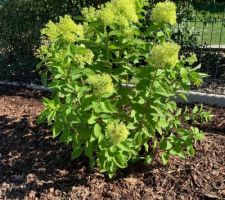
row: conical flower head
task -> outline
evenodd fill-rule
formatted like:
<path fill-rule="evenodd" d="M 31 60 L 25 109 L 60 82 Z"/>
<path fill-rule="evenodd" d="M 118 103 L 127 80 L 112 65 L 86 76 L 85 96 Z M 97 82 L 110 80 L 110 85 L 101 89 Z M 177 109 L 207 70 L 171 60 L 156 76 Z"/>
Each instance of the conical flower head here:
<path fill-rule="evenodd" d="M 74 62 L 75 62 L 81 65 L 87 64 L 91 65 L 93 62 L 94 55 L 92 51 L 90 49 L 86 49 L 85 53 L 81 54 L 82 53 L 76 53 L 73 57 Z"/>
<path fill-rule="evenodd" d="M 64 39 L 66 41 L 70 43 L 72 43 L 79 39 L 79 38 L 83 38 L 84 34 L 83 26 L 75 23 L 69 15 L 65 15 L 64 17 L 60 17 L 60 19 L 59 23 L 54 23 L 51 21 L 49 21 L 41 31 L 42 35 L 43 35 L 47 36 L 49 40 L 54 41 L 58 39 L 60 37 Z"/>
<path fill-rule="evenodd" d="M 83 15 L 88 22 L 92 22 L 95 21 L 100 20 L 107 26 L 113 25 L 117 25 L 121 27 L 127 27 L 132 23 L 137 23 L 138 21 L 138 12 L 140 12 L 141 8 L 141 7 L 145 5 L 144 2 L 146 0 L 112 0 L 101 6 L 101 8 L 97 10 L 92 7 L 83 9 L 82 12 Z"/>
<path fill-rule="evenodd" d="M 93 86 L 95 96 L 102 97 L 107 97 L 111 96 L 114 92 L 114 85 L 113 85 L 111 76 L 109 74 L 105 74 L 106 73 L 99 75 L 100 74 L 92 76 L 87 79 L 87 82 Z"/>
<path fill-rule="evenodd" d="M 118 18 L 122 16 L 124 16 L 128 21 L 136 23 L 138 22 L 137 10 L 136 5 L 137 7 L 136 2 L 136 0 L 112 0 L 112 5 L 117 9 L 117 13 L 115 13 L 119 15 L 116 15 Z"/>
<path fill-rule="evenodd" d="M 155 67 L 161 67 L 161 68 L 166 66 L 173 67 L 178 63 L 179 59 L 179 53 L 180 47 L 178 44 L 170 42 L 164 42 L 164 43 L 157 45 L 153 47 L 151 52 L 150 53 L 150 58 L 149 60 L 151 64 Z"/>
<path fill-rule="evenodd" d="M 109 138 L 112 143 L 113 144 L 115 145 L 120 143 L 126 140 L 129 134 L 127 127 L 124 125 L 126 124 L 120 123 L 111 122 L 107 125 L 106 130 L 106 137 Z"/>
<path fill-rule="evenodd" d="M 98 10 L 95 8 L 91 6 L 89 7 L 87 7 L 83 8 L 81 12 L 84 17 L 86 21 L 86 22 L 90 22 L 97 21 L 97 20 L 99 17 L 99 10 Z"/>
<path fill-rule="evenodd" d="M 176 7 L 175 3 L 171 2 L 158 2 L 154 8 L 153 8 L 151 16 L 152 21 L 160 23 L 167 23 L 172 25 L 176 24 Z"/>

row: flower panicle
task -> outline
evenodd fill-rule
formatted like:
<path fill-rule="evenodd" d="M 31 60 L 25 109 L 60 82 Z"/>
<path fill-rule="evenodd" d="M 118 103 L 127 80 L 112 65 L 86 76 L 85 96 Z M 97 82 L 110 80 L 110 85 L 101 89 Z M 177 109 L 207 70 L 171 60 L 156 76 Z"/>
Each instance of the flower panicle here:
<path fill-rule="evenodd" d="M 123 123 L 119 123 L 111 122 L 107 124 L 106 131 L 106 137 L 109 138 L 113 145 L 115 145 L 125 141 L 128 138 L 129 132 L 125 124 Z"/>
<path fill-rule="evenodd" d="M 178 44 L 171 42 L 164 42 L 164 43 L 153 46 L 152 50 L 150 53 L 150 58 L 149 60 L 152 65 L 156 67 L 160 67 L 162 68 L 168 66 L 173 67 L 178 63 L 179 59 L 179 55 L 180 47 Z"/>
<path fill-rule="evenodd" d="M 127 27 L 132 23 L 138 23 L 139 19 L 138 18 L 138 14 L 143 6 L 146 5 L 146 0 L 111 0 L 111 1 L 101 6 L 100 9 L 96 9 L 92 7 L 88 8 L 84 8 L 82 11 L 83 16 L 85 17 L 86 21 L 91 22 L 96 21 L 100 19 L 106 26 L 109 25 L 115 25 L 115 24 L 121 27 Z"/>
<path fill-rule="evenodd" d="M 151 18 L 153 22 L 162 23 L 166 23 L 171 25 L 175 25 L 176 23 L 176 18 L 177 20 L 176 13 L 176 7 L 175 3 L 167 1 L 165 2 L 161 2 L 157 3 L 155 7 L 154 7 L 152 11 Z"/>
<path fill-rule="evenodd" d="M 114 92 L 114 87 L 111 76 L 109 74 L 103 73 L 104 74 L 99 74 L 91 76 L 87 79 L 87 83 L 91 84 L 93 88 L 95 96 L 102 97 L 104 96 L 107 97 L 111 96 Z"/>
<path fill-rule="evenodd" d="M 65 15 L 64 17 L 60 17 L 60 19 L 58 23 L 54 23 L 51 21 L 49 21 L 41 31 L 41 34 L 47 36 L 47 37 L 49 40 L 54 42 L 55 41 L 59 38 L 61 38 L 65 40 L 66 42 L 73 43 L 80 39 L 84 37 L 84 33 L 83 26 L 79 24 L 76 24 L 69 15 Z"/>

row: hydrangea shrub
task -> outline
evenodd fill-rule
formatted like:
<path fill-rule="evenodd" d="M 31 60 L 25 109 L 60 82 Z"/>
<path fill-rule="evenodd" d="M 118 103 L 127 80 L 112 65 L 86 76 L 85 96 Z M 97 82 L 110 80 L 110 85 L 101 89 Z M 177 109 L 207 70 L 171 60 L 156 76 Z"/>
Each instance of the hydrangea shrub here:
<path fill-rule="evenodd" d="M 52 126 L 53 136 L 59 138 L 63 142 L 72 144 L 73 150 L 71 155 L 73 160 L 82 155 L 88 157 L 91 168 L 97 166 L 101 172 L 107 172 L 111 178 L 116 172 L 118 168 L 126 168 L 130 162 L 142 160 L 148 163 L 152 161 L 153 151 L 158 150 L 164 164 L 168 162 L 170 156 L 178 156 L 182 158 L 194 155 L 194 143 L 203 138 L 203 134 L 196 127 L 184 128 L 180 120 L 182 110 L 177 107 L 174 97 L 179 96 L 185 99 L 191 84 L 200 85 L 205 75 L 198 72 L 198 68 L 190 67 L 196 60 L 194 56 L 187 58 L 179 54 L 180 46 L 172 41 L 170 27 L 176 23 L 176 5 L 171 2 L 158 3 L 152 11 L 151 18 L 152 22 L 145 32 L 141 22 L 145 15 L 144 7 L 148 4 L 143 0 L 112 0 L 97 9 L 93 7 L 83 9 L 82 21 L 76 22 L 68 15 L 60 18 L 58 23 L 49 22 L 42 30 L 43 44 L 38 51 L 38 57 L 42 60 L 39 67 L 44 64 L 43 75 L 50 77 L 48 85 L 53 91 L 52 98 L 44 100 L 45 109 L 39 118 L 39 122 L 47 120 Z"/>

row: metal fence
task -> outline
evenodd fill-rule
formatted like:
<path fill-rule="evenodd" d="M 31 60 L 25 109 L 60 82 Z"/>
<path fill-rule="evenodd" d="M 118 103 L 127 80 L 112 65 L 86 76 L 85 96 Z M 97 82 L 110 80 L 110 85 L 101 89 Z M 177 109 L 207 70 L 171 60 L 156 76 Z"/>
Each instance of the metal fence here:
<path fill-rule="evenodd" d="M 196 49 L 200 57 L 200 61 L 202 65 L 202 70 L 208 74 L 209 74 L 211 79 L 224 79 L 225 77 L 225 59 L 224 61 L 225 55 L 225 6 L 223 5 L 224 6 L 224 10 L 219 14 L 221 15 L 215 15 L 208 17 L 204 15 L 201 21 L 197 19 L 192 22 L 188 22 L 193 24 L 193 27 L 194 33 L 198 33 L 198 38 L 197 42 L 199 46 L 200 47 Z"/>
<path fill-rule="evenodd" d="M 190 34 L 194 35 L 198 35 L 197 44 L 200 46 L 205 46 L 208 48 L 216 49 L 221 48 L 225 48 L 225 4 L 220 4 L 221 8 L 219 9 L 223 11 L 217 12 L 209 13 L 202 11 L 201 14 L 198 10 L 193 11 L 192 15 L 190 19 L 182 19 L 182 17 L 180 22 L 179 20 L 178 26 L 185 26 L 186 30 Z"/>
<path fill-rule="evenodd" d="M 209 79 L 221 79 L 225 80 L 225 3 L 221 4 L 211 4 L 205 5 L 199 4 L 194 7 L 195 9 L 191 10 L 191 15 L 190 12 L 187 18 L 183 13 L 179 13 L 178 16 L 177 34 L 175 38 L 176 41 L 181 44 L 184 52 L 194 52 L 198 55 L 199 61 L 202 66 L 201 70 L 209 75 Z"/>

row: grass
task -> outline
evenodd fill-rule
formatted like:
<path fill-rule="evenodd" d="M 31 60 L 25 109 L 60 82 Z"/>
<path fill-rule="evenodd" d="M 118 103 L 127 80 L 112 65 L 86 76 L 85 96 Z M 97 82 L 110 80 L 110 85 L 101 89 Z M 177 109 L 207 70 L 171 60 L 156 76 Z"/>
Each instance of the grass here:
<path fill-rule="evenodd" d="M 192 22 L 188 23 L 188 27 L 189 29 L 194 28 L 196 32 L 199 32 L 200 34 L 198 38 L 198 42 L 199 44 L 216 45 L 225 45 L 225 27 L 222 23 L 222 21 L 219 21 L 215 23 L 214 24 L 210 23 L 206 25 L 203 25 L 203 22 Z"/>
<path fill-rule="evenodd" d="M 184 25 L 187 26 L 188 30 L 194 29 L 195 32 L 200 34 L 199 35 L 198 40 L 198 44 L 202 45 L 206 44 L 207 45 L 225 45 L 225 2 L 221 3 L 215 2 L 217 3 L 210 3 L 205 2 L 201 3 L 193 3 L 193 8 L 191 5 L 189 12 L 189 14 L 193 21 L 192 22 L 188 22 Z M 208 21 L 208 24 L 204 24 L 203 21 Z"/>
<path fill-rule="evenodd" d="M 222 21 L 217 21 L 216 23 L 212 24 L 213 23 L 205 24 L 200 21 L 196 21 L 198 22 L 183 22 L 182 27 L 186 27 L 185 29 L 189 30 L 191 32 L 188 34 L 195 32 L 197 35 L 198 33 L 197 39 L 197 43 L 200 45 L 205 45 L 209 46 L 214 45 L 214 46 L 225 45 L 225 24 L 222 24 Z"/>
<path fill-rule="evenodd" d="M 197 20 L 195 23 L 193 18 L 193 22 L 189 22 L 186 24 L 189 30 L 193 28 L 195 32 L 199 33 L 198 44 L 203 45 L 201 44 L 212 45 L 225 45 L 225 18 L 224 14 L 225 10 L 225 3 L 209 3 L 204 2 L 199 4 L 194 4 L 193 15 Z M 205 20 L 210 22 L 208 24 L 204 24 L 203 21 Z M 211 21 L 215 20 L 215 22 L 214 23 Z"/>

